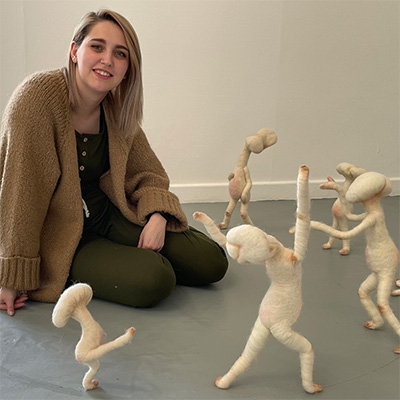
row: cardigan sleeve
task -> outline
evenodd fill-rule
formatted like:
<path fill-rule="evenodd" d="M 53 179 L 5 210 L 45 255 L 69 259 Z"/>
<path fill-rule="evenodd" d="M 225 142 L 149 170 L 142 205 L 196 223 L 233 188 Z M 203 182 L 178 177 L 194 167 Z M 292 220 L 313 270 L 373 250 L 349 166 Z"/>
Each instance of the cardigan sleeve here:
<path fill-rule="evenodd" d="M 181 231 L 188 228 L 188 223 L 177 196 L 169 191 L 169 179 L 167 174 L 161 163 L 153 151 L 142 129 L 138 127 L 138 130 L 134 136 L 129 155 L 128 160 L 125 189 L 129 201 L 137 206 L 137 214 L 139 222 L 144 225 L 147 221 L 147 216 L 153 212 L 160 211 L 169 214 L 167 225 L 167 229 L 175 231 Z"/>
<path fill-rule="evenodd" d="M 55 142 L 48 108 L 46 104 L 50 99 L 44 100 L 46 96 L 39 96 L 38 88 L 31 82 L 24 82 L 13 94 L 3 115 L 0 138 L 0 286 L 22 290 L 32 290 L 39 287 L 40 269 L 40 239 L 41 231 L 48 209 L 51 197 L 56 185 L 59 174 L 59 169 L 53 167 L 58 165 Z"/>

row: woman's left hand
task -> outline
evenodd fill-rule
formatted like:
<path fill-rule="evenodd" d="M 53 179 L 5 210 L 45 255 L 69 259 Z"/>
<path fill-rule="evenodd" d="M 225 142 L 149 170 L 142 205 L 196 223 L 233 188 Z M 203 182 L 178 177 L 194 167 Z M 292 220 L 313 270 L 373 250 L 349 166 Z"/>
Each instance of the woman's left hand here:
<path fill-rule="evenodd" d="M 157 252 L 161 251 L 164 245 L 165 238 L 165 234 L 167 221 L 162 215 L 158 213 L 154 213 L 144 227 L 142 231 L 139 239 L 138 248 L 148 249 Z"/>

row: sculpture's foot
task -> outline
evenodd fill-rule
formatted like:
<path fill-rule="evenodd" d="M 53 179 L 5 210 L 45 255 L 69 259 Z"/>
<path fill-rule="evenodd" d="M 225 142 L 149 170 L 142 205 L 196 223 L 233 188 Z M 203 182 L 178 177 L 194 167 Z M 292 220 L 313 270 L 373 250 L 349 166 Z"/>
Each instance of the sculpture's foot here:
<path fill-rule="evenodd" d="M 343 249 L 339 250 L 339 253 L 342 255 L 348 255 L 350 253 L 350 249 L 342 248 Z"/>
<path fill-rule="evenodd" d="M 399 347 L 398 345 L 394 351 L 394 353 L 399 354 L 400 354 L 400 344 Z"/>
<path fill-rule="evenodd" d="M 373 321 L 367 321 L 362 325 L 366 328 L 370 330 L 376 330 L 380 328 L 383 324 L 384 323 L 376 323 Z"/>
<path fill-rule="evenodd" d="M 326 250 L 331 249 L 332 246 L 330 245 L 332 244 L 326 243 L 322 245 L 322 248 Z"/>
<path fill-rule="evenodd" d="M 216 378 L 215 382 L 215 386 L 221 389 L 225 389 L 229 388 L 230 385 L 225 382 L 224 383 L 223 377 L 220 376 Z"/>
<path fill-rule="evenodd" d="M 312 394 L 320 392 L 323 390 L 323 387 L 317 383 L 313 382 L 312 385 L 303 385 L 304 388 L 306 392 Z"/>
<path fill-rule="evenodd" d="M 218 224 L 218 227 L 220 230 L 224 230 L 228 228 L 227 224 L 223 223 L 219 223 L 221 224 Z"/>
<path fill-rule="evenodd" d="M 99 384 L 99 381 L 94 379 L 93 379 L 90 383 L 85 386 L 85 389 L 88 390 L 92 390 L 96 388 Z"/>

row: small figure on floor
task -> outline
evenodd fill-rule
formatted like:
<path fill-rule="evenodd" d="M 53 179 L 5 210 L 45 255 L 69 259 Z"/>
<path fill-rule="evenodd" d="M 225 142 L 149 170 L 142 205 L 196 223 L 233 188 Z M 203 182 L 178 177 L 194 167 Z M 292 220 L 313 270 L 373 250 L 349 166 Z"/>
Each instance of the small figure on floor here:
<path fill-rule="evenodd" d="M 270 334 L 283 344 L 300 353 L 302 385 L 306 392 L 313 393 L 322 391 L 322 386 L 313 381 L 314 348 L 309 341 L 290 327 L 298 320 L 302 306 L 302 263 L 307 249 L 310 226 L 310 206 L 308 182 L 309 170 L 306 166 L 301 166 L 299 172 L 298 179 L 296 231 L 294 245 L 294 251 L 285 247 L 274 237 L 251 225 L 242 225 L 231 229 L 225 237 L 209 217 L 202 213 L 196 212 L 193 217 L 204 224 L 208 232 L 220 245 L 225 247 L 229 255 L 239 263 L 244 264 L 261 264 L 266 266 L 266 270 L 271 282 L 270 286 L 261 304 L 258 317 L 242 354 L 224 377 L 218 377 L 215 383 L 217 387 L 224 389 L 228 388 L 237 376 L 245 371 L 261 350 Z"/>
<path fill-rule="evenodd" d="M 88 391 L 97 387 L 99 382 L 93 378 L 97 374 L 100 365 L 98 359 L 107 353 L 123 346 L 130 342 L 134 336 L 135 328 L 131 327 L 122 335 L 116 339 L 108 343 L 102 344 L 103 332 L 101 327 L 93 318 L 86 306 L 92 298 L 92 290 L 90 286 L 86 284 L 75 284 L 64 291 L 60 297 L 53 310 L 52 319 L 53 324 L 59 328 L 64 327 L 71 317 L 80 323 L 82 330 L 81 338 L 76 347 L 75 352 L 75 357 L 78 362 L 83 363 L 89 366 L 89 370 L 85 375 L 82 382 L 83 387 Z"/>
<path fill-rule="evenodd" d="M 364 323 L 365 328 L 374 330 L 380 328 L 384 323 L 384 317 L 400 337 L 400 323 L 394 314 L 389 303 L 391 288 L 399 262 L 399 251 L 390 236 L 385 223 L 385 216 L 379 199 L 391 193 L 391 183 L 387 177 L 377 172 L 366 172 L 354 180 L 344 197 L 340 194 L 339 185 L 333 181 L 329 181 L 321 185 L 321 189 L 333 189 L 338 191 L 342 202 L 362 203 L 367 212 L 359 225 L 347 232 L 342 232 L 320 222 L 311 221 L 311 228 L 320 230 L 339 239 L 350 239 L 365 231 L 366 241 L 366 262 L 372 272 L 359 288 L 358 293 L 361 302 L 372 319 Z M 369 295 L 377 289 L 377 306 L 376 308 Z M 400 354 L 400 345 L 393 352 Z"/>
<path fill-rule="evenodd" d="M 350 203 L 341 204 L 339 196 L 332 206 L 333 223 L 331 228 L 338 229 L 338 228 L 342 231 L 348 231 L 348 221 L 345 215 L 353 211 L 353 205 Z M 336 168 L 337 172 L 345 178 L 345 180 L 341 188 L 343 196 L 345 195 L 349 187 L 355 178 L 356 178 L 367 171 L 363 168 L 358 167 L 353 164 L 343 162 L 338 164 Z M 338 252 L 343 255 L 348 255 L 350 252 L 350 240 L 344 239 L 342 242 L 342 249 Z M 335 237 L 330 236 L 329 241 L 322 246 L 325 249 L 330 249 L 335 241 Z M 328 181 L 333 178 L 328 177 Z M 343 209 L 346 205 L 348 209 Z"/>
<path fill-rule="evenodd" d="M 229 185 L 230 200 L 224 216 L 223 222 L 218 225 L 220 229 L 228 229 L 232 214 L 239 200 L 241 203 L 240 213 L 243 220 L 246 224 L 254 225 L 249 216 L 248 215 L 248 204 L 250 200 L 250 192 L 252 185 L 252 183 L 249 170 L 247 166 L 249 158 L 252 153 L 258 154 L 267 148 L 273 145 L 277 142 L 277 138 L 276 133 L 272 130 L 264 128 L 259 130 L 256 134 L 251 135 L 246 138 L 245 144 L 233 173 L 230 173 L 228 177 Z"/>

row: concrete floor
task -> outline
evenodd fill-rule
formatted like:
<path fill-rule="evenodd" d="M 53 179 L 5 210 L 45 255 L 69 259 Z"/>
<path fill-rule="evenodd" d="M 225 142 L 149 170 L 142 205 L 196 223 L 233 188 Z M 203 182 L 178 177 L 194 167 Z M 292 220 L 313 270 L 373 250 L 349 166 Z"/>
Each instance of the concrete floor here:
<path fill-rule="evenodd" d="M 96 377 L 101 383 L 96 390 L 85 392 L 80 383 L 87 368 L 74 360 L 74 349 L 81 332 L 79 324 L 72 320 L 63 328 L 59 329 L 51 324 L 53 305 L 30 302 L 12 318 L 0 312 L 0 400 L 23 399 L 137 399 L 303 399 L 311 397 L 302 390 L 298 354 L 284 347 L 271 337 L 258 359 L 228 390 L 220 390 L 213 385 L 215 378 L 225 373 L 240 354 L 256 318 L 259 304 L 268 287 L 268 281 L 263 266 L 242 266 L 231 260 L 226 278 L 217 284 L 201 288 L 178 287 L 170 297 L 157 307 L 150 309 L 135 309 L 95 299 L 89 305 L 89 310 L 107 334 L 106 341 L 113 339 L 133 325 L 136 329 L 135 337 L 129 345 L 108 354 L 101 360 L 100 370 Z M 357 288 L 369 273 L 364 260 L 364 237 L 358 237 L 352 241 L 351 255 L 344 257 L 338 254 L 340 242 L 330 251 L 320 249 L 327 237 L 322 232 L 311 232 L 308 252 L 304 264 L 303 293 L 304 305 L 302 313 L 294 328 L 310 340 L 315 348 L 314 380 L 324 386 L 324 392 L 314 395 L 320 399 L 400 399 L 400 356 L 393 353 L 400 340 L 387 323 L 379 331 L 369 331 L 361 325 L 368 318 L 357 296 Z M 291 247 L 294 239 L 286 232 L 294 222 L 295 202 L 291 201 L 252 202 L 249 209 L 251 218 L 258 227 L 275 236 L 286 246 Z M 391 197 L 383 200 L 388 228 L 395 243 L 399 246 L 400 197 Z M 197 210 L 205 212 L 218 222 L 222 219 L 226 203 L 184 205 L 184 209 L 193 226 L 203 229 L 190 215 Z M 312 218 L 331 223 L 330 208 L 333 200 L 313 200 L 312 205 Z M 390 302 L 396 316 L 400 318 L 400 297 L 391 297 Z M 232 226 L 240 224 L 239 211 L 235 210 Z"/>

